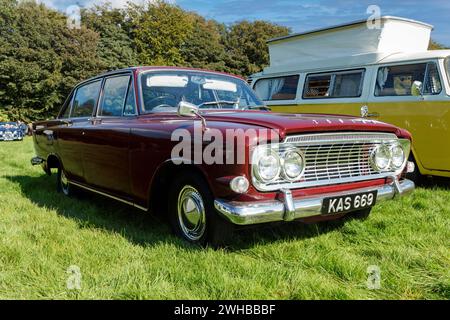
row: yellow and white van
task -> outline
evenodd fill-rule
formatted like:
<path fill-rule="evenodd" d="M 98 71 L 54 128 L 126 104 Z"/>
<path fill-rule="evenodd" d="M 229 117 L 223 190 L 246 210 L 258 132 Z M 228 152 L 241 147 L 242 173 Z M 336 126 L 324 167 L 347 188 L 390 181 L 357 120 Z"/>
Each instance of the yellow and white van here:
<path fill-rule="evenodd" d="M 427 50 L 433 26 L 421 22 L 395 17 L 382 17 L 374 22 L 360 21 L 334 27 L 269 40 L 270 65 L 261 72 L 250 76 L 250 83 L 259 96 L 273 111 L 292 113 L 319 113 L 356 115 L 391 123 L 410 131 L 413 136 L 413 156 L 417 169 L 416 174 L 450 177 L 450 50 Z"/>

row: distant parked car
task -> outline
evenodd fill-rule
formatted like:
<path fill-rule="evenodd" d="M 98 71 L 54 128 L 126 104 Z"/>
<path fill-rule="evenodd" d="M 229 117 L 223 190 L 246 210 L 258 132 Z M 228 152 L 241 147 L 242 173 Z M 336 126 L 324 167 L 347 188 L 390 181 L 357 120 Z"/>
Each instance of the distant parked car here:
<path fill-rule="evenodd" d="M 0 122 L 0 141 L 7 141 L 22 140 L 24 136 L 24 133 L 22 127 L 18 123 L 14 122 Z"/>
<path fill-rule="evenodd" d="M 409 193 L 414 189 L 414 183 L 403 178 L 409 167 L 407 160 L 410 150 L 410 135 L 407 131 L 382 122 L 354 117 L 322 115 L 282 114 L 269 112 L 242 78 L 217 72 L 168 67 L 136 67 L 103 74 L 79 84 L 70 94 L 56 119 L 33 123 L 33 137 L 36 154 L 31 164 L 40 164 L 49 175 L 52 168 L 58 169 L 57 188 L 67 196 L 77 187 L 115 199 L 145 211 L 166 213 L 176 234 L 190 242 L 219 244 L 230 235 L 235 225 L 243 225 L 296 220 L 307 222 L 339 218 L 347 214 L 365 218 L 376 203 Z M 181 142 L 184 147 L 182 154 L 179 149 Z"/>

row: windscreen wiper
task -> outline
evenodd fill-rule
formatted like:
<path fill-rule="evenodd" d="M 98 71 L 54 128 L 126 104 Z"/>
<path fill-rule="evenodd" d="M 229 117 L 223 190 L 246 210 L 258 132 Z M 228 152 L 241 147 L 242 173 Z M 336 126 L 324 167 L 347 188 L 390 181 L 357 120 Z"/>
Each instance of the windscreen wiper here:
<path fill-rule="evenodd" d="M 215 101 L 204 102 L 198 105 L 198 108 L 201 108 L 202 106 L 209 105 L 218 105 L 223 104 L 230 105 L 234 105 L 240 103 L 237 101 L 219 100 Z"/>

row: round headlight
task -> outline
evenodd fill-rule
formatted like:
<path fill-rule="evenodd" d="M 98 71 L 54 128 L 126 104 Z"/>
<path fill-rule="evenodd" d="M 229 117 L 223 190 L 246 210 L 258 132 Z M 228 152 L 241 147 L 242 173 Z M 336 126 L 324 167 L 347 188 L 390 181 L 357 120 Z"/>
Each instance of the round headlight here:
<path fill-rule="evenodd" d="M 256 176 L 261 180 L 265 182 L 271 181 L 278 177 L 281 169 L 280 160 L 279 156 L 273 152 L 262 153 L 257 162 L 256 171 Z"/>
<path fill-rule="evenodd" d="M 374 170 L 379 171 L 385 171 L 390 168 L 389 167 L 391 162 L 391 153 L 389 148 L 385 145 L 381 145 L 379 146 L 373 150 L 371 158 L 372 166 Z"/>
<path fill-rule="evenodd" d="M 243 176 L 239 176 L 234 178 L 230 181 L 230 187 L 234 192 L 239 193 L 246 193 L 249 187 L 249 182 L 247 178 Z"/>
<path fill-rule="evenodd" d="M 391 156 L 391 163 L 393 168 L 396 169 L 400 169 L 404 163 L 405 159 L 405 154 L 403 149 L 400 145 L 396 144 L 392 146 L 391 146 L 390 150 Z"/>
<path fill-rule="evenodd" d="M 298 179 L 302 174 L 304 170 L 304 158 L 299 152 L 291 150 L 292 151 L 287 151 L 283 156 L 283 171 L 284 177 L 288 180 L 293 181 Z"/>

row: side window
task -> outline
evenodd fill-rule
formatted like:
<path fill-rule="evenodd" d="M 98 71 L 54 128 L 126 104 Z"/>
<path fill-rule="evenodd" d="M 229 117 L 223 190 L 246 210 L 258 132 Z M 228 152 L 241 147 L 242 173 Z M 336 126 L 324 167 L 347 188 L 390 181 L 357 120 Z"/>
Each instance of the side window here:
<path fill-rule="evenodd" d="M 344 98 L 359 97 L 362 92 L 362 87 L 365 70 L 354 70 L 348 71 L 317 74 L 309 74 L 306 79 L 303 95 L 303 99 L 326 98 Z"/>
<path fill-rule="evenodd" d="M 136 106 L 135 95 L 134 82 L 132 78 L 131 80 L 128 89 L 127 97 L 126 100 L 123 114 L 126 116 L 131 116 L 136 115 Z"/>
<path fill-rule="evenodd" d="M 123 111 L 127 93 L 130 80 L 130 76 L 119 76 L 108 78 L 105 81 L 102 99 L 98 114 L 100 116 L 122 116 Z"/>
<path fill-rule="evenodd" d="M 75 97 L 73 103 L 72 117 L 76 118 L 77 117 L 88 117 L 92 116 L 95 107 L 97 103 L 101 85 L 101 80 L 98 80 L 82 86 L 77 89 Z"/>
<path fill-rule="evenodd" d="M 423 63 L 403 65 L 380 67 L 378 70 L 375 91 L 375 96 L 412 96 L 411 88 L 414 82 L 420 82 L 422 89 L 422 94 L 431 95 L 439 94 L 442 88 L 438 70 L 436 65 L 433 61 L 429 63 Z"/>
<path fill-rule="evenodd" d="M 292 100 L 296 98 L 297 86 L 298 88 L 299 75 L 292 75 L 294 76 L 279 77 L 275 78 L 261 79 L 256 82 L 254 86 L 254 89 L 261 100 L 269 101 L 272 100 Z"/>

